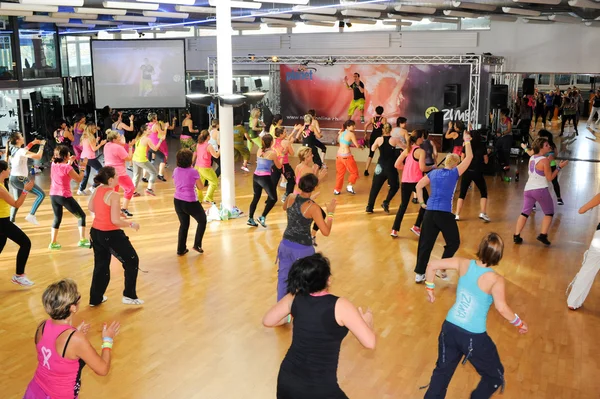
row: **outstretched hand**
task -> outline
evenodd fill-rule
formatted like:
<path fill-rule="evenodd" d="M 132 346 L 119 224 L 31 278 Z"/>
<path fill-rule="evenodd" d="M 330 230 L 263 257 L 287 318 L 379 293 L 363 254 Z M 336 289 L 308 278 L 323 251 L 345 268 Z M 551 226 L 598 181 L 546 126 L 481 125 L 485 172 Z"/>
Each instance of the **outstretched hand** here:
<path fill-rule="evenodd" d="M 78 331 L 83 333 L 85 335 L 87 334 L 90 328 L 90 324 L 83 321 L 77 328 Z"/>

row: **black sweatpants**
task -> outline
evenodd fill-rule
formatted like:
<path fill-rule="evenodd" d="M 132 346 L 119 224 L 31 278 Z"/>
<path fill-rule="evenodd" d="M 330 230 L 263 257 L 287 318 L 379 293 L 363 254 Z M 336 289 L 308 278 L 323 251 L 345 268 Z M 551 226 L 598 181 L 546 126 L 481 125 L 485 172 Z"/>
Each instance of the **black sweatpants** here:
<path fill-rule="evenodd" d="M 512 134 L 508 134 L 498 138 L 495 143 L 495 148 L 497 152 L 499 162 L 502 167 L 510 165 L 510 151 L 512 144 L 513 138 Z"/>
<path fill-rule="evenodd" d="M 63 208 L 65 208 L 73 215 L 78 219 L 78 226 L 83 227 L 86 225 L 86 217 L 85 213 L 80 206 L 76 200 L 72 197 L 66 197 L 54 195 L 50 195 L 51 203 L 54 215 L 54 219 L 52 224 L 52 228 L 59 229 L 62 221 L 63 213 Z"/>
<path fill-rule="evenodd" d="M 460 236 L 458 226 L 453 213 L 441 211 L 433 211 L 427 210 L 423 218 L 423 222 L 421 228 L 421 234 L 419 239 L 417 257 L 417 263 L 414 272 L 418 274 L 425 274 L 426 268 L 439 233 L 441 232 L 446 243 L 442 257 L 443 259 L 453 257 L 460 245 Z"/>
<path fill-rule="evenodd" d="M 12 222 L 11 222 L 9 217 L 0 218 L 0 253 L 2 253 L 8 239 L 17 244 L 19 248 L 16 259 L 16 274 L 20 275 L 25 273 L 25 268 L 31 249 L 31 242 L 28 236 L 17 226 Z"/>
<path fill-rule="evenodd" d="M 576 115 L 564 115 L 564 113 L 562 117 L 561 130 L 561 134 L 565 133 L 564 132 L 564 129 L 566 124 L 569 120 L 573 122 L 574 129 L 576 133 L 578 132 Z"/>
<path fill-rule="evenodd" d="M 107 288 L 110 281 L 110 268 L 111 256 L 115 256 L 122 264 L 124 269 L 124 286 L 123 296 L 133 299 L 137 299 L 136 286 L 139 263 L 138 255 L 123 230 L 104 231 L 98 230 L 92 227 L 90 231 L 91 245 L 94 252 L 94 268 L 90 291 L 90 305 L 98 305 L 102 303 L 103 296 Z"/>
<path fill-rule="evenodd" d="M 272 171 L 271 178 L 276 189 L 280 180 L 282 173 L 287 182 L 285 194 L 286 196 L 291 194 L 293 192 L 295 185 L 295 173 L 292 167 L 287 163 L 282 165 L 282 169 L 277 169 L 274 165 L 272 168 L 271 173 Z"/>
<path fill-rule="evenodd" d="M 400 228 L 403 218 L 408 206 L 411 202 L 411 197 L 413 192 L 416 192 L 416 187 L 417 183 L 407 183 L 403 182 L 400 189 L 401 193 L 401 203 L 396 215 L 392 229 L 398 231 Z M 419 206 L 419 212 L 416 220 L 414 226 L 420 227 L 422 223 L 425 213 L 425 209 Z M 429 197 L 427 191 L 424 187 L 423 192 L 423 199 L 426 203 Z"/>
<path fill-rule="evenodd" d="M 474 171 L 468 170 L 463 173 L 461 178 L 460 191 L 459 198 L 464 200 L 468 191 L 468 189 L 473 181 L 481 193 L 481 198 L 487 198 L 487 187 L 485 179 L 483 173 L 479 171 Z"/>
<path fill-rule="evenodd" d="M 550 106 L 547 106 L 546 109 L 546 120 L 550 122 L 553 120 L 554 116 L 554 109 L 555 109 L 554 105 Z"/>
<path fill-rule="evenodd" d="M 554 191 L 557 197 L 557 199 L 561 199 L 561 193 L 560 186 L 558 180 L 558 174 L 552 181 L 552 186 L 553 184 Z M 556 169 L 557 168 L 556 165 L 555 166 L 551 166 L 551 170 L 553 173 Z"/>
<path fill-rule="evenodd" d="M 472 333 L 445 320 L 438 340 L 438 358 L 430 382 L 429 387 L 425 395 L 424 399 L 441 399 L 445 398 L 448 386 L 459 363 L 464 356 L 463 365 L 469 360 L 481 377 L 479 384 L 471 394 L 470 399 L 489 399 L 499 388 L 504 386 L 504 369 L 499 357 L 497 348 L 487 333 Z"/>
<path fill-rule="evenodd" d="M 174 198 L 174 204 L 175 210 L 179 219 L 180 225 L 178 235 L 177 253 L 180 254 L 184 253 L 187 248 L 186 242 L 187 240 L 190 223 L 190 217 L 197 221 L 197 227 L 194 242 L 194 247 L 198 248 L 202 248 L 202 240 L 206 229 L 207 221 L 206 214 L 202 206 L 199 201 L 191 202 L 184 201 Z"/>
<path fill-rule="evenodd" d="M 80 191 L 84 191 L 87 187 L 92 167 L 97 173 L 103 166 L 101 163 L 98 159 L 88 159 L 88 163 L 87 163 L 83 178 L 80 184 L 79 189 Z M 95 187 L 98 185 L 94 184 L 93 186 Z"/>
<path fill-rule="evenodd" d="M 390 186 L 387 197 L 384 201 L 387 205 L 393 198 L 399 190 L 399 176 L 398 171 L 393 164 L 387 166 L 381 165 L 381 173 L 375 173 L 373 177 L 367 208 L 373 209 L 377 197 L 386 180 Z"/>
<path fill-rule="evenodd" d="M 372 133 L 370 137 L 368 142 L 369 148 L 369 153 L 368 157 L 371 158 L 373 158 L 375 152 L 371 150 L 371 148 L 373 144 L 377 139 L 377 138 L 382 137 L 382 133 Z"/>
<path fill-rule="evenodd" d="M 271 179 L 271 175 L 267 175 L 263 176 L 253 175 L 253 199 L 250 205 L 249 214 L 249 218 L 254 218 L 254 215 L 263 190 L 265 191 L 268 197 L 265 203 L 265 207 L 262 216 L 265 218 L 277 202 L 277 195 L 275 186 Z"/>

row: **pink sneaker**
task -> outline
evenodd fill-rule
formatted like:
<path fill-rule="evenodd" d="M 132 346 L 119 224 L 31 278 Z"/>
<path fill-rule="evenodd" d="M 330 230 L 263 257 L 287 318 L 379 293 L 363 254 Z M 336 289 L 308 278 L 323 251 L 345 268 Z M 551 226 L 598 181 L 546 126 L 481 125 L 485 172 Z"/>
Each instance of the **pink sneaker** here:
<path fill-rule="evenodd" d="M 412 232 L 419 237 L 420 237 L 421 231 L 420 227 L 414 226 L 409 230 Z"/>

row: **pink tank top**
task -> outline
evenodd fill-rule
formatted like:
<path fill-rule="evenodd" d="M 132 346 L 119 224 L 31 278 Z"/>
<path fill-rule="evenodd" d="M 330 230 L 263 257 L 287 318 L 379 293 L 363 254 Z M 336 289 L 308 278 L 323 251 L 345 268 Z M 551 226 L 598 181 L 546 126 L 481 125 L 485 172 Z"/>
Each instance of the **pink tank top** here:
<path fill-rule="evenodd" d="M 77 398 L 80 386 L 79 376 L 80 372 L 80 361 L 64 358 L 61 354 L 56 352 L 56 341 L 57 337 L 67 330 L 76 330 L 70 325 L 55 324 L 51 319 L 44 323 L 42 335 L 40 340 L 36 345 L 38 361 L 38 365 L 34 375 L 34 380 L 49 398 L 56 399 L 70 399 Z M 68 336 L 71 332 L 64 334 Z"/>
<path fill-rule="evenodd" d="M 157 145 L 159 141 L 158 134 L 157 132 L 152 130 L 156 124 L 157 123 L 151 122 L 147 125 L 148 130 L 152 131 L 149 135 L 148 137 L 155 147 Z M 159 151 L 163 153 L 163 155 L 164 155 L 166 159 L 168 155 L 168 146 L 165 138 L 165 140 L 160 144 Z"/>
<path fill-rule="evenodd" d="M 112 223 L 111 216 L 111 207 L 105 203 L 104 198 L 108 192 L 114 192 L 114 190 L 109 187 L 105 186 L 99 186 L 96 190 L 95 196 L 93 202 L 95 212 L 95 216 L 92 225 L 92 227 L 98 230 L 103 231 L 110 231 L 119 230 L 120 228 Z"/>
<path fill-rule="evenodd" d="M 51 165 L 51 173 L 50 196 L 61 196 L 67 198 L 72 197 L 71 187 L 70 189 L 71 178 L 69 174 L 73 169 L 72 165 L 64 163 L 54 163 L 54 161 Z"/>
<path fill-rule="evenodd" d="M 285 139 L 280 138 L 276 138 L 273 147 L 275 151 L 281 153 L 284 149 L 282 145 L 282 141 Z M 285 164 L 289 164 L 289 157 L 287 153 L 284 155 L 279 157 L 282 163 Z"/>
<path fill-rule="evenodd" d="M 196 161 L 196 167 L 203 168 L 210 168 L 212 164 L 212 155 L 208 152 L 207 148 L 209 144 L 208 140 L 201 144 L 197 144 L 196 153 L 197 154 Z"/>
<path fill-rule="evenodd" d="M 405 165 L 402 174 L 402 183 L 416 183 L 423 177 L 423 173 L 420 168 L 418 161 L 414 159 L 414 153 L 419 147 L 415 145 L 408 156 L 405 161 Z"/>
<path fill-rule="evenodd" d="M 81 154 L 81 158 L 94 159 L 96 158 L 96 154 L 92 147 L 92 146 L 89 140 L 82 140 L 81 144 L 82 144 L 83 149 Z"/>

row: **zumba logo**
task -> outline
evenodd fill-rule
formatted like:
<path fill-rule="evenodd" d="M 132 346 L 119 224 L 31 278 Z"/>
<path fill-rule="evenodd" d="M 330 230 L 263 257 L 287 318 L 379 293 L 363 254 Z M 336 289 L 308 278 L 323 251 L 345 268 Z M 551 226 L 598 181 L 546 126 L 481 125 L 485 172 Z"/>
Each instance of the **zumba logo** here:
<path fill-rule="evenodd" d="M 286 72 L 286 82 L 292 81 L 305 80 L 313 80 L 313 72 L 312 70 L 310 71 L 292 71 Z"/>

